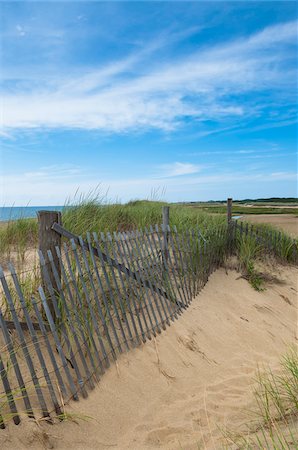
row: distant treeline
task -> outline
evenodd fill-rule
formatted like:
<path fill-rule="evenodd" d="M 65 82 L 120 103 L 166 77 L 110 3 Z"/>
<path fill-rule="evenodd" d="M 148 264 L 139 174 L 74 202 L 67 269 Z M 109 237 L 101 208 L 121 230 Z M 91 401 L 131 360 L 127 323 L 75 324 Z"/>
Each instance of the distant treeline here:
<path fill-rule="evenodd" d="M 290 197 L 289 198 L 283 197 L 273 197 L 271 198 L 267 198 L 253 199 L 235 200 L 236 201 L 240 203 L 248 203 L 250 202 L 257 203 L 298 203 L 298 198 L 294 198 Z"/>

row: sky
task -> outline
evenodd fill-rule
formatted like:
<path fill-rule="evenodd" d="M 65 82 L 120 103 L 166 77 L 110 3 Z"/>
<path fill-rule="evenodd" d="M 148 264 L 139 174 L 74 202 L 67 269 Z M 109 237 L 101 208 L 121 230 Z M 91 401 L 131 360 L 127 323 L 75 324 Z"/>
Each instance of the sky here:
<path fill-rule="evenodd" d="M 297 3 L 284 1 L 242 2 L 149 2 L 139 1 L 79 2 L 0 1 L 0 88 L 1 94 L 0 115 L 0 206 L 25 205 L 63 205 L 67 199 L 96 192 L 113 202 L 140 198 L 174 201 L 204 201 L 212 199 L 297 196 Z"/>

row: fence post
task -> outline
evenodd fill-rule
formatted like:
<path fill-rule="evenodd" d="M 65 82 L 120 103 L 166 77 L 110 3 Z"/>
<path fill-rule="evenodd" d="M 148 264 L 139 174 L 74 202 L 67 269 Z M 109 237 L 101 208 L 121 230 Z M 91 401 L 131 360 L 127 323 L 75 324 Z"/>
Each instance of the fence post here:
<path fill-rule="evenodd" d="M 39 231 L 39 249 L 42 253 L 46 262 L 46 266 L 50 281 L 55 291 L 59 290 L 58 289 L 52 269 L 48 259 L 47 251 L 51 250 L 54 262 L 60 280 L 61 278 L 61 271 L 60 262 L 56 252 L 55 247 L 59 247 L 61 250 L 61 236 L 56 231 L 52 230 L 52 226 L 55 222 L 62 226 L 61 212 L 53 211 L 48 211 L 42 210 L 37 212 L 38 217 Z M 41 265 L 41 270 L 42 284 L 45 292 L 49 301 L 49 306 L 52 316 L 55 317 L 55 313 L 54 306 L 50 300 L 50 296 L 48 288 L 48 283 L 45 277 L 44 272 Z"/>
<path fill-rule="evenodd" d="M 168 257 L 168 236 L 169 216 L 169 206 L 163 206 L 162 210 L 163 226 L 163 251 L 164 259 L 165 259 L 164 263 L 167 263 Z"/>
<path fill-rule="evenodd" d="M 232 219 L 232 198 L 228 198 L 227 201 L 227 220 L 228 224 L 230 224 Z"/>
<path fill-rule="evenodd" d="M 227 215 L 228 233 L 228 248 L 229 252 L 232 252 L 233 243 L 232 242 L 232 234 L 233 236 L 232 229 L 233 224 L 232 221 L 232 198 L 228 198 L 227 201 Z"/>

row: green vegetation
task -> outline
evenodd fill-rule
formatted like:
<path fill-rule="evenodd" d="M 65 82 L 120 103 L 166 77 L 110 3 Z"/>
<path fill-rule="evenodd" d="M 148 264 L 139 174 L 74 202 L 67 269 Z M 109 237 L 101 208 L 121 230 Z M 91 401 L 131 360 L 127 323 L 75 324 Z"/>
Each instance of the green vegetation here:
<path fill-rule="evenodd" d="M 247 224 L 247 229 L 242 233 L 238 230 L 235 235 L 235 248 L 239 261 L 241 271 L 255 290 L 260 291 L 265 290 L 265 285 L 264 274 L 256 269 L 258 263 L 262 264 L 266 263 L 268 256 L 274 257 L 279 263 L 292 263 L 297 264 L 298 250 L 298 241 L 289 237 L 287 234 L 269 225 L 261 224 L 255 225 Z"/>
<path fill-rule="evenodd" d="M 108 204 L 105 199 L 96 195 L 78 198 L 66 205 L 62 213 L 62 221 L 65 228 L 74 233 L 80 235 L 85 235 L 86 231 L 93 231 L 102 232 L 125 231 L 143 228 L 148 226 L 162 223 L 162 206 L 167 204 L 166 203 L 154 201 L 132 201 L 126 204 Z M 38 225 L 36 219 L 22 219 L 11 221 L 0 226 L 0 253 L 1 263 L 9 260 L 13 252 L 17 253 L 20 262 L 24 261 L 25 255 L 25 251 L 29 248 L 37 247 L 38 237 Z M 215 230 L 218 225 L 225 223 L 226 219 L 224 215 L 219 215 L 215 216 L 207 214 L 203 211 L 192 209 L 185 206 L 172 205 L 170 215 L 170 225 L 177 227 L 178 231 L 199 227 L 203 235 L 208 235 L 210 230 Z"/>
<path fill-rule="evenodd" d="M 225 437 L 228 443 L 228 449 L 233 444 L 240 450 L 245 449 L 249 450 L 254 448 L 282 450 L 289 449 L 298 449 L 298 359 L 297 347 L 293 347 L 282 359 L 281 364 L 281 371 L 277 373 L 273 373 L 270 369 L 263 371 L 259 370 L 256 379 L 257 385 L 254 394 L 256 405 L 255 419 L 248 427 L 248 432 L 244 433 L 225 432 Z"/>
<path fill-rule="evenodd" d="M 67 207 L 63 213 L 63 225 L 76 234 L 84 234 L 86 230 L 97 231 L 112 231 L 116 230 L 121 231 L 134 229 L 162 223 L 162 208 L 166 203 L 154 201 L 132 201 L 126 204 L 107 204 L 99 203 L 97 198 L 93 199 L 87 199 L 83 198 L 75 206 Z M 211 216 L 201 211 L 191 209 L 185 206 L 171 205 L 170 218 L 170 224 L 176 226 L 179 231 L 185 230 L 199 226 L 202 231 L 215 227 L 225 222 L 225 216 Z"/>
<path fill-rule="evenodd" d="M 258 291 L 264 290 L 264 284 L 261 275 L 257 271 L 255 267 L 255 261 L 261 257 L 262 251 L 262 247 L 256 240 L 256 239 L 249 235 L 244 235 L 246 234 L 240 235 L 237 238 L 236 247 L 240 265 L 240 269 L 244 274 L 254 289 Z"/>
<path fill-rule="evenodd" d="M 1 259 L 5 260 L 9 260 L 12 252 L 16 252 L 18 262 L 22 263 L 25 258 L 25 253 L 27 249 L 33 247 L 37 245 L 38 229 L 38 225 L 36 219 L 30 219 L 20 218 L 20 219 L 1 224 L 0 229 L 0 255 Z"/>
<path fill-rule="evenodd" d="M 78 235 L 84 236 L 87 231 L 107 232 L 135 230 L 162 223 L 162 207 L 165 203 L 158 201 L 131 201 L 125 204 L 118 203 L 114 204 L 108 203 L 105 196 L 101 196 L 94 192 L 86 196 L 80 196 L 66 204 L 62 213 L 62 221 L 65 228 Z M 254 232 L 258 230 L 258 238 L 236 234 L 236 249 L 240 262 L 240 268 L 255 289 L 262 290 L 264 286 L 261 274 L 255 269 L 255 263 L 268 253 L 273 254 L 282 262 L 296 262 L 298 253 L 297 242 L 275 228 L 267 225 L 254 225 Z M 196 207 L 192 207 L 182 204 L 172 204 L 170 214 L 170 226 L 176 226 L 179 232 L 198 228 L 204 239 L 215 241 L 218 236 L 217 232 L 220 226 L 226 224 L 226 205 L 214 206 L 210 203 Z M 8 260 L 13 260 L 18 268 L 23 268 L 27 249 L 38 247 L 38 225 L 35 219 L 21 219 L 9 222 L 0 226 L 0 264 L 4 265 Z M 233 204 L 233 211 L 234 215 L 241 212 L 244 206 Z M 217 243 L 222 247 L 221 254 L 225 251 L 225 242 Z M 209 214 L 216 211 L 224 214 Z M 253 208 L 245 208 L 251 212 Z"/>
<path fill-rule="evenodd" d="M 264 253 L 269 252 L 273 253 L 278 260 L 283 263 L 287 262 L 289 263 L 293 263 L 297 262 L 298 250 L 298 240 L 290 237 L 288 234 L 281 230 L 279 230 L 275 227 L 269 224 L 259 224 L 253 226 L 256 233 L 257 230 L 260 241 L 259 241 L 262 245 L 262 250 Z M 269 245 L 265 244 L 266 240 Z"/>
<path fill-rule="evenodd" d="M 167 203 L 156 201 L 131 201 L 125 204 L 116 203 L 112 204 L 108 202 L 106 196 L 101 194 L 94 190 L 86 196 L 76 196 L 66 204 L 62 213 L 63 226 L 78 235 L 82 235 L 87 231 L 125 231 L 138 228 L 143 228 L 149 225 L 161 224 L 162 219 L 162 206 Z M 225 223 L 226 211 L 225 202 L 215 202 L 197 203 L 191 203 L 171 204 L 170 224 L 176 226 L 179 231 L 199 227 L 204 236 L 221 224 Z M 22 219 L 0 224 L 0 256 L 2 264 L 10 259 L 13 252 L 17 255 L 18 262 L 23 263 L 27 249 L 37 247 L 38 233 L 38 227 L 36 219 Z M 233 215 L 252 214 L 297 214 L 298 210 L 293 208 L 282 208 L 286 204 L 293 205 L 297 203 L 297 198 L 274 198 L 270 199 L 247 200 L 233 202 Z M 284 253 L 291 252 L 291 244 L 284 242 Z M 281 208 L 263 207 L 264 204 L 271 206 L 276 203 Z M 252 206 L 244 206 L 249 202 Z"/>

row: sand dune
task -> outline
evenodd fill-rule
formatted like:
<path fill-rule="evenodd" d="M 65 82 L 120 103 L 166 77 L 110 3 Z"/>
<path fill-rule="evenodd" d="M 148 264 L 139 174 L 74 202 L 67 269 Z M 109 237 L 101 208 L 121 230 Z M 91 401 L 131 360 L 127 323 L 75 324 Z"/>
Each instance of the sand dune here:
<path fill-rule="evenodd" d="M 52 426 L 45 424 L 37 425 L 25 419 L 20 426 L 11 425 L 5 430 L 0 432 L 0 445 L 2 449 L 37 449 L 44 448 L 67 449 L 114 449 L 118 450 L 167 449 L 222 449 L 222 428 L 226 427 L 241 430 L 252 419 L 249 410 L 253 409 L 253 378 L 258 365 L 269 365 L 277 370 L 279 359 L 289 345 L 297 341 L 297 268 L 276 268 L 276 274 L 281 281 L 272 283 L 265 292 L 257 293 L 237 272 L 220 269 L 211 276 L 209 282 L 185 313 L 164 332 L 155 339 L 121 357 L 117 366 L 112 367 L 103 377 L 99 385 L 90 394 L 89 398 L 66 406 L 69 414 L 90 416 L 86 421 L 68 421 Z"/>

